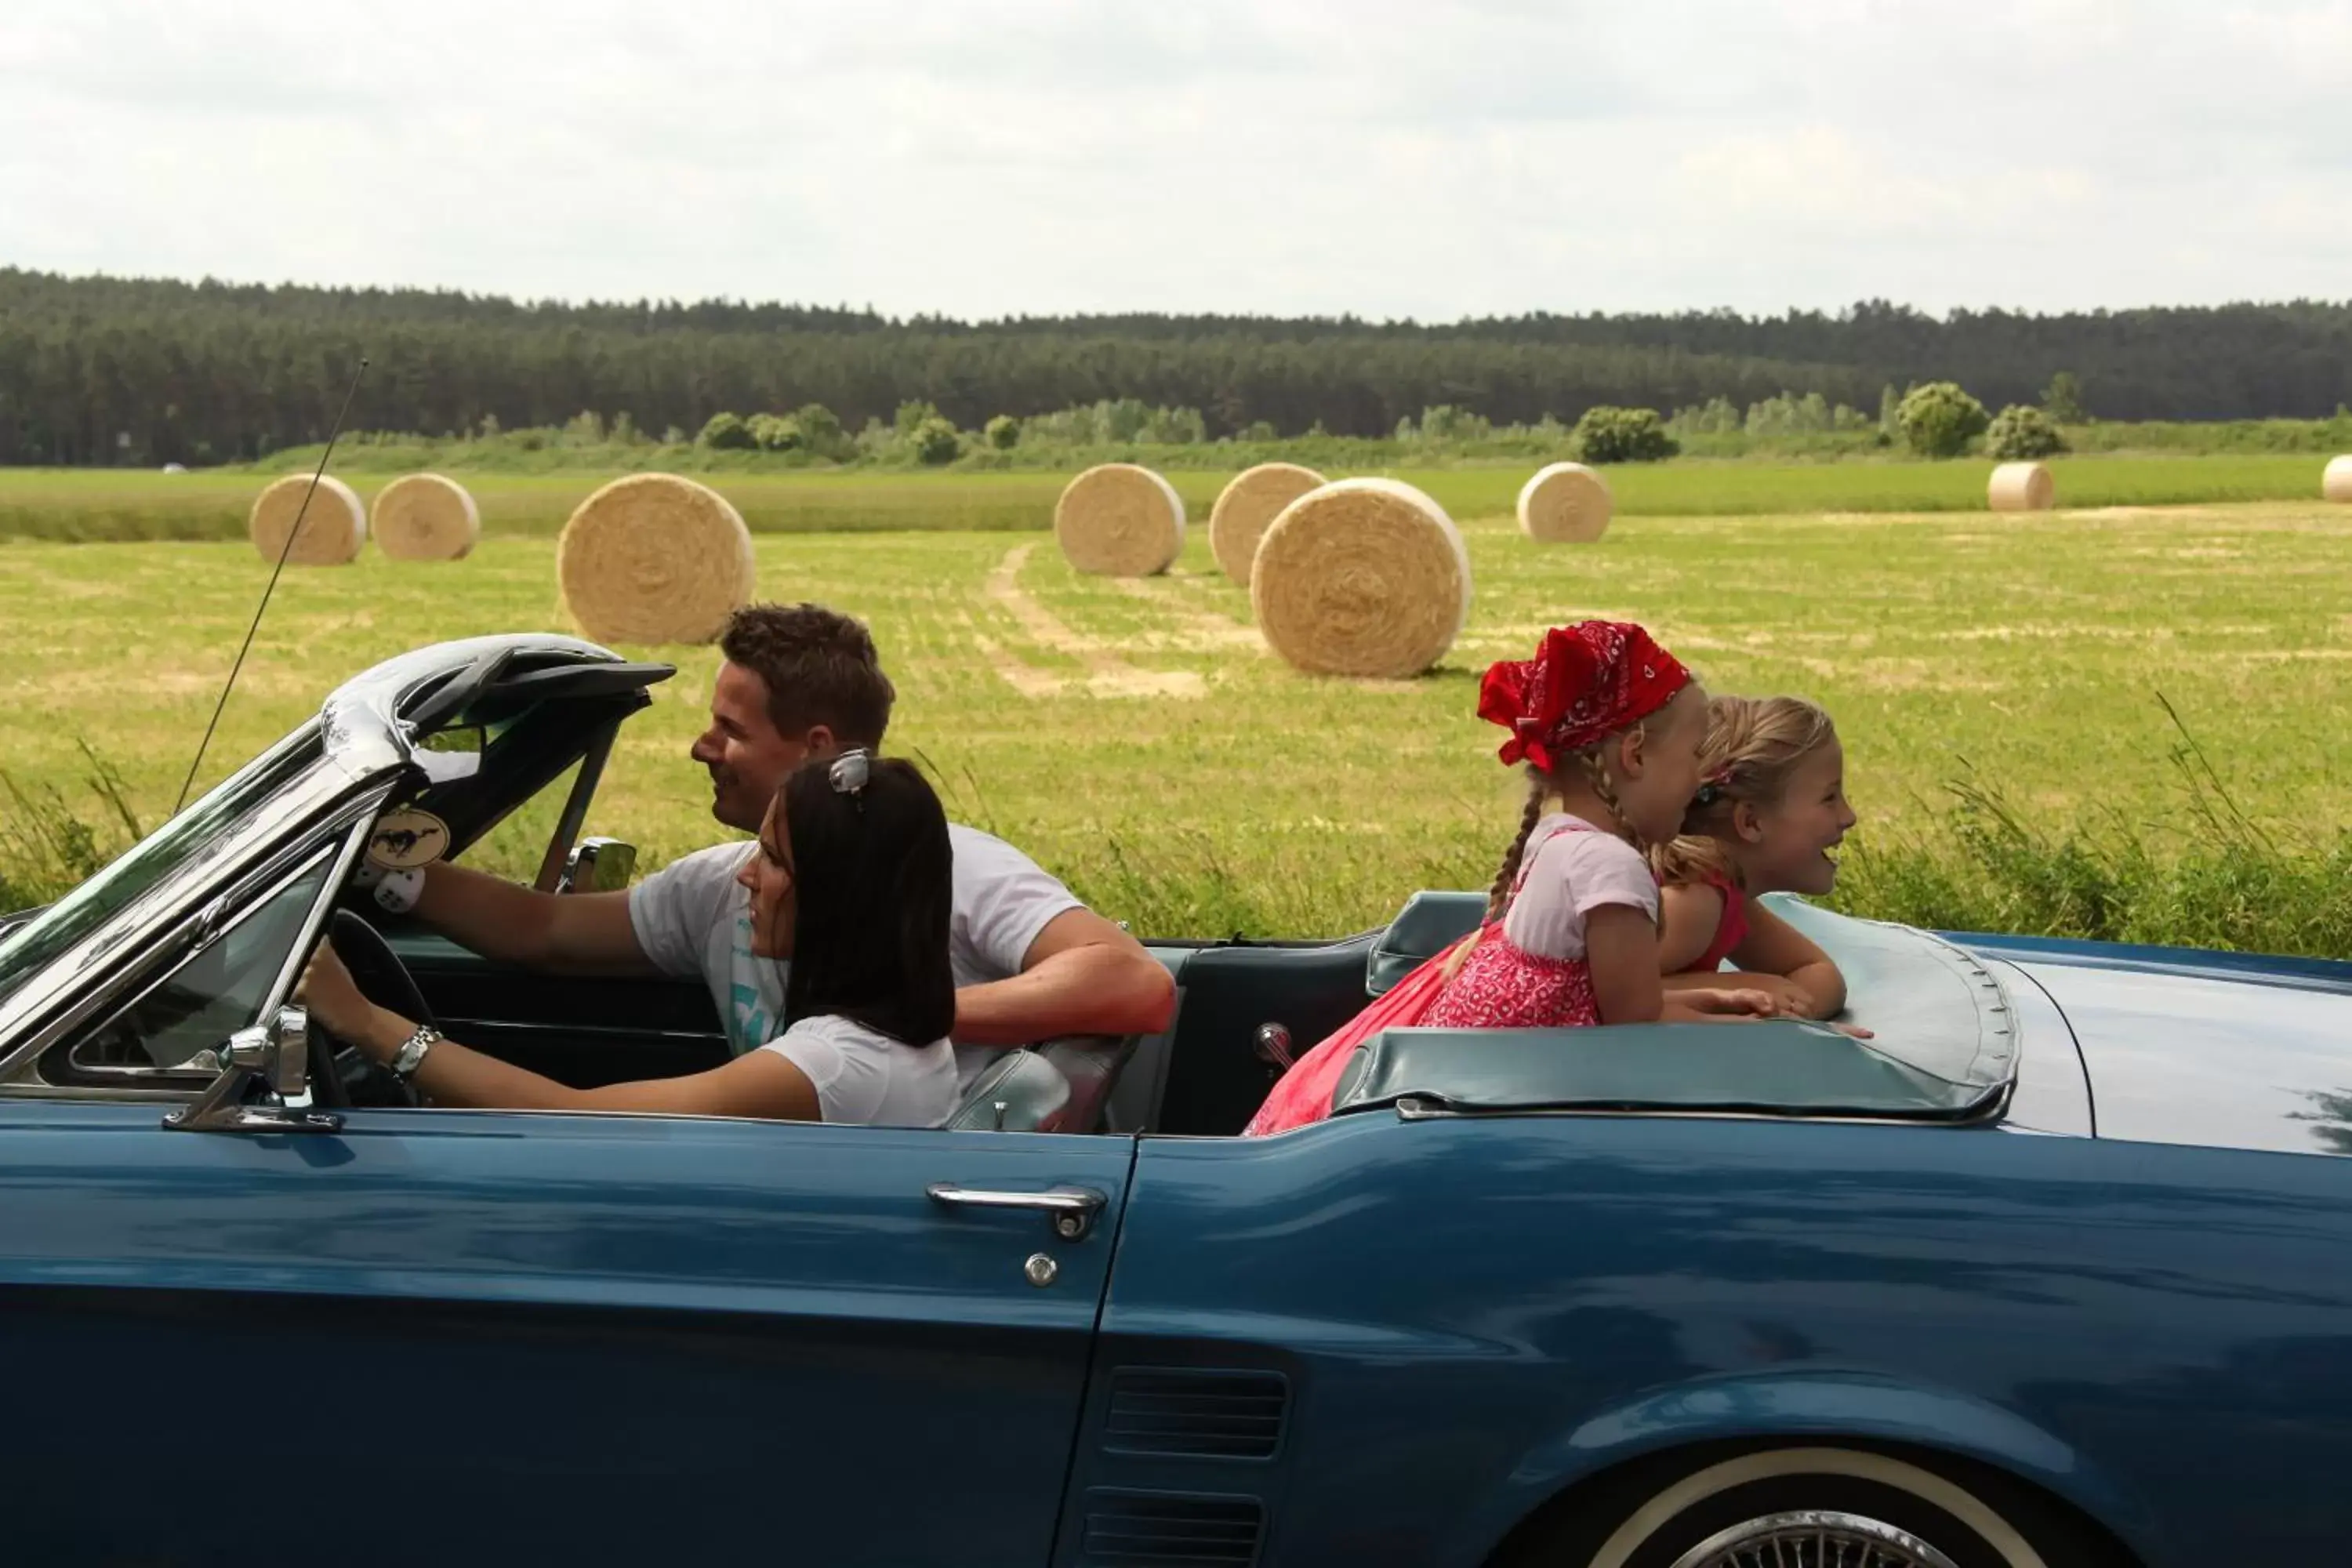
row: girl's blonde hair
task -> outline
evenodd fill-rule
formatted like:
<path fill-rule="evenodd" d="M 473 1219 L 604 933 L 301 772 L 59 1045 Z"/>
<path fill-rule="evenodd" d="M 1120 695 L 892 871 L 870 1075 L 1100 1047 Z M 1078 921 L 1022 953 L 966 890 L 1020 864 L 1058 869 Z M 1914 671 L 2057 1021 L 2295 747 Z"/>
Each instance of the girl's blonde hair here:
<path fill-rule="evenodd" d="M 1525 770 L 1529 784 L 1518 832 L 1506 852 L 1489 890 L 1486 920 L 1500 917 L 1525 857 L 1526 847 L 1549 801 L 1561 793 L 1558 773 L 1548 773 L 1529 763 Z M 1646 720 L 1591 747 L 1559 759 L 1562 769 L 1574 764 L 1585 776 L 1585 781 L 1612 814 L 1622 831 L 1631 834 L 1601 754 L 1605 746 L 1627 734 L 1640 735 L 1645 732 Z"/>
<path fill-rule="evenodd" d="M 1667 844 L 1649 847 L 1652 867 L 1662 885 L 1686 884 L 1718 879 L 1738 885 L 1738 869 L 1723 845 L 1737 804 L 1763 807 L 1777 804 L 1785 794 L 1794 772 L 1805 758 L 1837 738 L 1829 714 L 1818 705 L 1802 698 L 1718 696 L 1709 702 L 1707 732 L 1700 754 L 1702 791 L 1685 815 L 1679 836 Z"/>

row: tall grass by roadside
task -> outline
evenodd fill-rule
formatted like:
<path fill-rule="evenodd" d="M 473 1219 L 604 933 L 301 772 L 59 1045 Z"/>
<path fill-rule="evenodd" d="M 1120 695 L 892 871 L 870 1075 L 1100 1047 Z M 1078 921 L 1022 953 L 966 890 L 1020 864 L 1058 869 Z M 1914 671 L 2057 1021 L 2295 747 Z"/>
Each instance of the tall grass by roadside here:
<path fill-rule="evenodd" d="M 1848 848 L 1833 905 L 1850 913 L 1938 930 L 1995 932 L 2324 958 L 2352 958 L 2352 833 L 2311 838 L 2259 823 L 2241 809 L 2185 727 L 2169 757 L 2183 791 L 2179 817 L 2161 830 L 2112 814 L 2063 824 L 2032 822 L 1994 783 L 1969 776 L 1949 783 L 1946 807 L 1923 829 L 1885 839 L 1858 835 Z M 1336 907 L 1318 886 L 1314 863 L 1276 864 L 1208 832 L 1184 828 L 1142 840 L 1110 835 L 1088 862 L 1057 866 L 1082 899 L 1122 915 L 1144 937 L 1288 939 L 1332 937 L 1375 924 L 1391 911 Z M 142 836 L 117 773 L 86 748 L 88 796 L 78 804 L 56 790 L 27 790 L 0 774 L 0 915 L 51 901 Z M 1332 857 L 1402 856 L 1387 869 L 1402 897 L 1415 887 L 1470 886 L 1478 879 L 1455 850 L 1382 840 L 1329 846 Z M 960 820 L 1019 836 L 1017 826 L 996 820 L 974 778 L 941 779 Z M 527 876 L 527 865 L 490 868 Z"/>
<path fill-rule="evenodd" d="M 2160 830 L 2110 811 L 2062 826 L 2032 822 L 1993 781 L 1969 776 L 1948 784 L 1948 805 L 1931 830 L 1880 844 L 1861 838 L 1844 862 L 1836 903 L 1852 912 L 1932 928 L 2330 958 L 2352 958 L 2352 832 L 2316 834 L 2263 825 L 2243 810 L 2172 705 L 2159 697 L 2179 737 L 2168 756 L 2180 789 L 2180 809 Z"/>
<path fill-rule="evenodd" d="M 0 915 L 48 903 L 95 872 L 144 836 L 144 829 L 128 799 L 126 784 L 117 770 L 84 744 L 79 747 L 89 769 L 86 799 L 73 801 L 57 788 L 26 787 L 5 773 L 0 773 Z"/>

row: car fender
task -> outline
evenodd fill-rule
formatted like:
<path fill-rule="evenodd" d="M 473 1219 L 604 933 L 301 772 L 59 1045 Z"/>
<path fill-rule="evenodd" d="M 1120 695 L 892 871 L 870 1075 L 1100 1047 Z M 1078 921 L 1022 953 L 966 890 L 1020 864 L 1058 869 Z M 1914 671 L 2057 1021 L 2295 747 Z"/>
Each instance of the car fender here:
<path fill-rule="evenodd" d="M 1622 1464 L 1680 1447 L 1744 1441 L 1772 1445 L 1796 1441 L 1901 1445 L 1973 1460 L 2035 1485 L 2082 1512 L 2137 1550 L 2152 1535 L 2153 1519 L 2137 1497 L 2065 1440 L 1995 1405 L 1948 1390 L 1910 1384 L 1875 1373 L 1812 1368 L 1703 1379 L 1656 1391 L 1601 1412 L 1581 1412 L 1554 1436 L 1530 1448 L 1466 1523 L 1463 1563 L 1479 1563 L 1529 1514 L 1572 1488 Z"/>

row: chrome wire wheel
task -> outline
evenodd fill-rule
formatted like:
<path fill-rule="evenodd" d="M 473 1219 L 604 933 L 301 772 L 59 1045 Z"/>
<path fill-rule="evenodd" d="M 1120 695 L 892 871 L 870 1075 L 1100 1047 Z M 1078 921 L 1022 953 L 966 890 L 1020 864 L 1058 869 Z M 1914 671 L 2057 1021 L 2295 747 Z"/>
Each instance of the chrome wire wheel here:
<path fill-rule="evenodd" d="M 1672 1568 L 1958 1568 L 1951 1558 L 1919 1538 L 1888 1524 L 1856 1514 L 1824 1510 L 1777 1513 L 1746 1521 L 1724 1530 L 1696 1545 L 1675 1561 Z"/>

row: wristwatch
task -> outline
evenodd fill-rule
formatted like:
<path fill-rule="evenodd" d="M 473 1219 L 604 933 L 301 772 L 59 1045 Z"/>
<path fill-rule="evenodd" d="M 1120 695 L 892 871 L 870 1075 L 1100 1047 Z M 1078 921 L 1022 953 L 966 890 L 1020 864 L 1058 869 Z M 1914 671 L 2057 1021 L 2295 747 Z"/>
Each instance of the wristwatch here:
<path fill-rule="evenodd" d="M 444 1037 L 438 1029 L 430 1025 L 422 1025 L 400 1046 L 387 1065 L 392 1074 L 402 1082 L 409 1082 L 424 1062 L 433 1045 Z"/>

